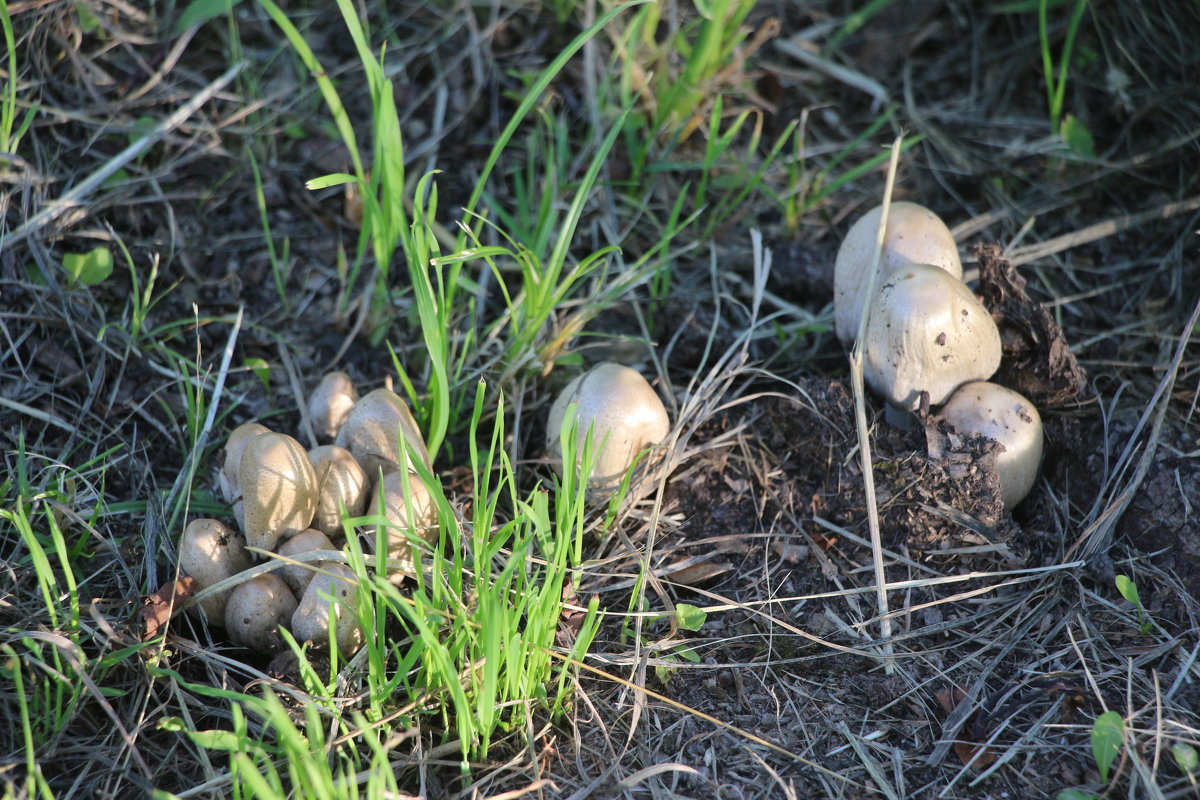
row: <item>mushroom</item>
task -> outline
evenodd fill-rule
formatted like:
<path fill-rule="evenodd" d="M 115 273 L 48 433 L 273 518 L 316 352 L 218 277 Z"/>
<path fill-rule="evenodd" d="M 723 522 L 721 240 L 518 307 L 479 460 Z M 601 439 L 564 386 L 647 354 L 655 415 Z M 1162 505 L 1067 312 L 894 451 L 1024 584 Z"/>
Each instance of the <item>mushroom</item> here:
<path fill-rule="evenodd" d="M 225 625 L 232 641 L 265 654 L 276 652 L 283 647 L 284 642 L 278 631 L 279 626 L 289 621 L 297 608 L 297 600 L 285 582 L 278 576 L 272 573 L 266 573 L 254 577 L 238 585 L 231 593 L 225 612 Z"/>
<path fill-rule="evenodd" d="M 879 282 L 884 281 L 899 269 L 912 264 L 925 264 L 938 267 L 960 281 L 963 273 L 961 261 L 954 238 L 945 223 L 929 209 L 911 202 L 895 202 L 890 206 L 888 223 L 879 264 Z M 836 257 L 834 273 L 834 310 L 836 335 L 845 344 L 851 343 L 857 335 L 882 208 L 878 205 L 854 223 L 843 240 Z"/>
<path fill-rule="evenodd" d="M 632 368 L 604 361 L 571 381 L 558 396 L 550 410 L 546 433 L 548 451 L 557 462 L 561 462 L 563 451 L 561 439 L 563 424 L 571 407 L 576 408 L 578 440 L 581 444 L 589 428 L 593 430 L 592 441 L 599 455 L 588 481 L 589 491 L 605 492 L 616 488 L 630 467 L 646 448 L 661 443 L 670 431 L 670 421 L 663 403 L 643 376 Z M 577 460 L 582 458 L 580 446 L 575 448 Z"/>
<path fill-rule="evenodd" d="M 358 393 L 346 372 L 334 371 L 324 375 L 309 397 L 308 408 L 314 431 L 320 441 L 326 442 L 333 441 L 358 399 Z"/>
<path fill-rule="evenodd" d="M 250 567 L 250 558 L 245 549 L 245 541 L 242 535 L 215 519 L 199 518 L 191 521 L 185 528 L 179 544 L 179 567 L 182 574 L 191 576 L 195 580 L 198 589 L 203 590 Z M 211 624 L 224 625 L 225 610 L 231 590 L 225 590 L 203 600 L 195 608 L 201 610 Z"/>
<path fill-rule="evenodd" d="M 997 455 L 995 464 L 1005 508 L 1011 510 L 1029 493 L 1035 482 L 1043 450 L 1043 429 L 1039 413 L 1033 404 L 1020 393 L 988 381 L 971 381 L 959 387 L 940 410 L 939 415 L 960 432 L 978 434 L 997 441 L 1004 449 Z"/>
<path fill-rule="evenodd" d="M 291 557 L 312 551 L 336 549 L 329 537 L 319 530 L 308 529 L 279 544 L 276 551 L 279 556 Z M 302 596 L 314 573 L 313 568 L 306 564 L 289 564 L 279 568 L 278 572 L 297 598 Z"/>
<path fill-rule="evenodd" d="M 336 621 L 334 637 L 338 648 L 346 657 L 357 651 L 363 641 L 363 632 L 360 626 L 354 605 L 357 576 L 348 566 L 339 562 L 320 562 L 301 598 L 292 616 L 291 630 L 298 641 L 311 641 L 319 645 L 328 642 L 330 612 Z"/>
<path fill-rule="evenodd" d="M 241 496 L 239 481 L 239 469 L 242 455 L 250 440 L 261 434 L 270 432 L 269 428 L 257 422 L 250 422 L 238 426 L 229 435 L 226 442 L 222 471 L 218 474 L 218 483 L 223 497 L 227 503 L 235 503 Z"/>
<path fill-rule="evenodd" d="M 413 552 L 416 542 L 410 537 L 414 534 L 420 540 L 430 544 L 436 543 L 438 536 L 437 509 L 429 490 L 417 474 L 409 471 L 389 473 L 381 477 L 371 497 L 368 516 L 383 515 L 387 525 L 375 527 L 367 549 L 376 552 L 376 544 L 381 536 L 386 538 L 388 559 L 401 562 L 389 573 L 389 581 L 397 585 L 407 576 L 413 575 L 415 558 Z"/>
<path fill-rule="evenodd" d="M 1001 344 L 998 328 L 986 309 L 964 284 L 940 268 L 915 263 L 895 273 L 879 287 L 874 299 L 867 327 L 864 354 L 864 378 L 895 409 L 914 411 L 920 403 L 922 393 L 928 393 L 930 405 L 941 405 L 959 385 L 974 380 L 985 380 L 995 373 L 1001 360 Z"/>
<path fill-rule="evenodd" d="M 408 465 L 407 450 L 413 450 L 427 466 L 431 464 L 423 437 L 405 401 L 389 389 L 381 388 L 368 393 L 356 403 L 336 437 L 336 444 L 350 451 L 369 476 L 375 476 L 381 469 L 386 473 Z M 405 450 L 401 451 L 400 440 L 401 435 L 408 442 Z"/>
<path fill-rule="evenodd" d="M 308 454 L 314 468 L 318 485 L 319 499 L 312 526 L 331 537 L 340 535 L 342 529 L 343 507 L 347 516 L 361 516 L 366 506 L 368 481 L 365 473 L 350 451 L 336 445 L 323 445 L 310 450 Z"/>
<path fill-rule="evenodd" d="M 253 438 L 246 446 L 240 463 L 239 478 L 243 494 L 244 528 L 248 544 L 266 550 L 273 550 L 279 539 L 291 536 L 309 527 L 315 514 L 319 495 L 316 474 L 304 448 L 293 437 L 277 433 L 266 433 Z"/>

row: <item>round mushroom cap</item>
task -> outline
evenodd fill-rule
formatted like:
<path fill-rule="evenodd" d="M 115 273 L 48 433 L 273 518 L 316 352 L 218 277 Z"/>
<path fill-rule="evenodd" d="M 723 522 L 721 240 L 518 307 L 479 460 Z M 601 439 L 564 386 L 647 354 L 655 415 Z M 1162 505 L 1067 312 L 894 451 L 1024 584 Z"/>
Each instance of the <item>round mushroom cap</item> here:
<path fill-rule="evenodd" d="M 329 618 L 331 607 L 335 622 L 335 639 L 339 650 L 347 657 L 353 654 L 363 643 L 363 631 L 359 625 L 354 606 L 357 578 L 352 569 L 339 562 L 319 562 L 311 580 L 308 584 L 292 617 L 292 631 L 298 642 L 311 641 L 318 645 L 329 642 Z"/>
<path fill-rule="evenodd" d="M 957 246 L 948 227 L 935 213 L 918 204 L 902 201 L 892 203 L 880 259 L 878 282 L 883 282 L 898 270 L 912 264 L 925 264 L 939 267 L 955 278 L 961 280 L 963 269 Z M 836 334 L 843 343 L 850 344 L 857 335 L 871 260 L 883 206 L 876 206 L 852 225 L 837 253 L 834 272 L 834 309 Z"/>
<path fill-rule="evenodd" d="M 272 572 L 254 577 L 237 586 L 230 595 L 225 612 L 225 625 L 232 641 L 264 654 L 271 654 L 283 648 L 284 642 L 277 629 L 290 621 L 297 607 L 297 600 L 285 582 Z"/>
<path fill-rule="evenodd" d="M 327 442 L 333 441 L 358 399 L 358 393 L 351 379 L 345 372 L 334 371 L 324 375 L 309 397 L 308 408 L 314 431 L 320 441 Z"/>
<path fill-rule="evenodd" d="M 350 451 L 369 477 L 374 478 L 381 470 L 386 473 L 408 466 L 407 450 L 413 450 L 427 466 L 432 467 L 423 437 L 405 401 L 397 394 L 386 388 L 381 388 L 368 393 L 356 403 L 336 437 L 336 444 Z M 402 451 L 400 445 L 401 435 L 408 442 L 406 450 Z"/>
<path fill-rule="evenodd" d="M 340 535 L 342 531 L 342 507 L 350 517 L 361 516 L 366 506 L 368 482 L 365 472 L 349 451 L 336 445 L 323 445 L 310 450 L 308 455 L 313 465 L 318 482 L 319 498 L 312 526 L 331 537 Z"/>
<path fill-rule="evenodd" d="M 246 445 L 239 470 L 247 544 L 271 551 L 280 539 L 295 535 L 309 527 L 315 514 L 319 495 L 316 475 L 305 449 L 293 437 L 277 433 L 265 433 L 254 438 Z"/>
<path fill-rule="evenodd" d="M 238 426 L 229 435 L 226 442 L 223 466 L 218 476 L 218 483 L 224 499 L 227 503 L 235 503 L 241 496 L 239 477 L 240 462 L 246 446 L 250 440 L 261 434 L 270 432 L 269 428 L 257 422 L 250 422 Z"/>
<path fill-rule="evenodd" d="M 1043 452 L 1043 428 L 1039 413 L 1033 403 L 1017 392 L 994 383 L 974 380 L 959 387 L 940 410 L 939 415 L 961 433 L 982 435 L 998 442 L 1004 450 L 997 454 L 995 466 L 999 479 L 1004 507 L 1010 510 L 1025 498 L 1034 485 Z"/>
<path fill-rule="evenodd" d="M 191 521 L 185 528 L 179 544 L 179 559 L 180 573 L 193 577 L 199 590 L 205 589 L 248 568 L 251 560 L 245 549 L 245 541 L 242 535 L 215 519 L 199 518 Z M 211 624 L 224 625 L 226 605 L 232 589 L 221 592 L 200 602 L 194 609 L 201 609 Z"/>
<path fill-rule="evenodd" d="M 989 379 L 998 368 L 1001 358 L 1001 343 L 998 328 L 985 307 L 963 283 L 937 267 L 915 264 L 898 271 L 879 287 L 874 300 L 867 328 L 864 352 L 864 378 L 870 386 L 896 408 L 911 411 L 919 407 L 921 392 L 928 392 L 931 405 L 940 405 L 961 385 L 969 381 Z"/>
<path fill-rule="evenodd" d="M 413 537 L 432 545 L 437 543 L 439 531 L 436 505 L 428 489 L 418 475 L 412 472 L 394 472 L 383 475 L 371 495 L 368 515 L 373 516 L 382 514 L 388 522 L 382 531 L 377 525 L 369 536 L 368 549 L 374 552 L 380 535 L 387 537 L 387 558 L 401 563 L 389 573 L 389 581 L 399 584 L 405 577 L 414 575 L 414 548 L 420 545 Z M 380 505 L 381 493 L 383 500 L 382 509 Z"/>
<path fill-rule="evenodd" d="M 312 551 L 336 549 L 332 541 L 320 530 L 308 529 L 279 544 L 275 552 L 282 556 L 291 557 Z M 301 597 L 314 573 L 313 565 L 308 564 L 287 564 L 276 571 L 283 578 L 296 597 Z"/>
<path fill-rule="evenodd" d="M 551 407 L 547 424 L 547 449 L 560 471 L 563 452 L 561 439 L 563 423 L 571 407 L 575 406 L 579 447 L 575 448 L 577 460 L 582 460 L 582 444 L 589 428 L 593 430 L 592 443 L 599 455 L 588 481 L 588 491 L 606 492 L 616 488 L 630 467 L 645 449 L 661 443 L 670 432 L 670 420 L 661 399 L 642 375 L 631 368 L 616 363 L 604 362 L 575 378 L 563 389 Z"/>

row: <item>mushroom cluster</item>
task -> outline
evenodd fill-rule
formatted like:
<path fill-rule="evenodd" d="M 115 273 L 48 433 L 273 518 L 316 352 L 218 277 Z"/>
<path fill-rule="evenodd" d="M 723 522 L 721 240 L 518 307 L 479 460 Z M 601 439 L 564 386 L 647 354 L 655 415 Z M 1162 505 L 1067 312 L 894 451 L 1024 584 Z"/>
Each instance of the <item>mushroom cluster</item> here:
<path fill-rule="evenodd" d="M 268 655 L 284 648 L 280 628 L 288 628 L 297 639 L 320 645 L 330 640 L 329 619 L 335 619 L 334 641 L 347 656 L 363 642 L 354 608 L 356 574 L 340 561 L 296 561 L 296 556 L 315 551 L 334 551 L 351 535 L 373 553 L 377 542 L 385 542 L 390 569 L 389 580 L 397 584 L 414 572 L 414 548 L 437 540 L 437 512 L 429 491 L 412 467 L 415 458 L 430 468 L 430 460 L 422 435 L 405 401 L 386 387 L 360 397 L 347 374 L 338 371 L 325 376 L 309 397 L 308 412 L 320 445 L 308 451 L 294 438 L 252 421 L 230 432 L 217 482 L 224 500 L 232 505 L 236 530 L 215 519 L 194 519 L 186 527 L 179 545 L 180 572 L 193 578 L 201 591 L 253 569 L 256 556 L 248 547 L 276 554 L 286 566 L 230 582 L 229 588 L 208 595 L 193 608 L 211 623 L 225 628 L 232 641 Z M 354 529 L 347 521 L 363 515 L 370 505 L 370 513 L 383 515 L 388 524 Z"/>
<path fill-rule="evenodd" d="M 949 228 L 931 211 L 913 203 L 897 202 L 891 205 L 879 266 L 879 281 L 870 302 L 863 346 L 863 370 L 865 382 L 888 403 L 889 419 L 899 419 L 925 406 L 941 407 L 936 414 L 964 434 L 978 434 L 995 440 L 1004 448 L 995 462 L 1004 506 L 1010 510 L 1026 496 L 1034 484 L 1042 452 L 1042 425 L 1034 404 L 1016 392 L 988 382 L 1000 366 L 1002 351 L 999 329 L 985 306 L 962 281 L 962 264 Z M 858 333 L 864 296 L 870 280 L 871 258 L 882 211 L 878 206 L 853 225 L 838 252 L 835 268 L 835 319 L 837 336 L 848 345 Z"/>

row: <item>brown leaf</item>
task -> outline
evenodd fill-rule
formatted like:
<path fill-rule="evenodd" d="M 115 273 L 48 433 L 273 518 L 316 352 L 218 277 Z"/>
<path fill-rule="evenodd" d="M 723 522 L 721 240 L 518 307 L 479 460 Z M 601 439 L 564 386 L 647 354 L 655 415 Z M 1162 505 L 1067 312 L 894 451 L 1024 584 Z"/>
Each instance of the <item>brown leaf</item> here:
<path fill-rule="evenodd" d="M 974 722 L 978 712 L 972 714 L 955 734 L 956 738 L 953 745 L 956 754 L 964 765 L 970 764 L 974 769 L 981 769 L 991 764 L 996 758 L 995 752 L 985 748 L 979 739 L 967 739 L 967 731 L 975 732 Z M 935 696 L 939 704 L 947 714 L 951 713 L 958 704 L 966 695 L 956 687 L 950 687 L 938 691 Z"/>
<path fill-rule="evenodd" d="M 142 636 L 143 641 L 148 641 L 156 637 L 176 611 L 198 588 L 195 579 L 189 576 L 185 576 L 170 584 L 166 585 L 147 597 L 138 612 L 145 622 L 145 630 Z"/>
<path fill-rule="evenodd" d="M 696 563 L 690 563 L 672 571 L 668 566 L 667 579 L 674 583 L 687 586 L 694 586 L 726 572 L 732 567 L 726 562 L 703 561 Z"/>

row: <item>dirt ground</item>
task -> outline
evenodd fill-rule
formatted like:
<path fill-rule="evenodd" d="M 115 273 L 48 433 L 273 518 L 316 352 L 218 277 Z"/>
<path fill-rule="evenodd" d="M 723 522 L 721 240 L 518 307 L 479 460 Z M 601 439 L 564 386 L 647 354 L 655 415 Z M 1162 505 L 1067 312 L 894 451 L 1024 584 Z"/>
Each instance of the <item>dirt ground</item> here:
<path fill-rule="evenodd" d="M 893 634 L 882 642 L 846 352 L 831 333 L 832 259 L 843 234 L 882 194 L 882 167 L 841 185 L 790 226 L 779 206 L 758 194 L 676 262 L 669 298 L 651 308 L 644 285 L 621 298 L 572 343 L 585 363 L 612 357 L 641 367 L 692 416 L 674 420 L 681 442 L 641 498 L 623 508 L 613 537 L 589 543 L 598 564 L 582 588 L 616 614 L 629 608 L 639 563 L 651 566 L 647 612 L 686 603 L 710 610 L 700 631 L 617 620 L 602 626 L 568 719 L 516 732 L 465 781 L 456 762 L 415 751 L 400 771 L 405 790 L 430 797 L 525 796 L 561 797 L 834 798 L 1050 798 L 1071 787 L 1106 797 L 1196 797 L 1196 779 L 1171 758 L 1171 745 L 1200 746 L 1200 348 L 1195 335 L 1200 298 L 1200 47 L 1200 5 L 1090 2 L 1070 75 L 1068 108 L 1094 136 L 1095 158 L 1072 157 L 1048 131 L 1036 12 L 1007 14 L 972 2 L 897 2 L 848 33 L 832 58 L 848 75 L 793 54 L 817 53 L 854 4 L 760 2 L 746 26 L 781 22 L 736 84 L 736 103 L 760 111 L 765 141 L 802 115 L 814 186 L 831 157 L 890 108 L 894 116 L 847 159 L 860 164 L 902 132 L 920 141 L 902 156 L 895 197 L 927 204 L 954 226 L 976 288 L 1006 334 L 1003 379 L 1036 401 L 1046 425 L 1045 461 L 1032 495 L 1010 513 L 1000 504 L 992 443 L 925 419 L 907 431 L 885 425 L 879 401 L 867 399 Z M 32 454 L 42 477 L 122 448 L 98 486 L 71 486 L 85 508 L 100 499 L 129 509 L 95 523 L 119 550 L 97 549 L 87 595 L 116 618 L 171 575 L 167 501 L 187 465 L 188 371 L 215 372 L 238 308 L 245 309 L 234 362 L 260 359 L 272 368 L 265 384 L 248 365 L 230 371 L 227 393 L 239 401 L 219 422 L 197 466 L 193 508 L 219 508 L 212 479 L 223 434 L 248 418 L 299 428 L 296 400 L 326 368 L 342 368 L 363 385 L 378 385 L 392 369 L 385 346 L 371 343 L 343 265 L 358 236 L 340 190 L 308 191 L 305 180 L 350 166 L 309 86 L 299 81 L 262 12 L 249 4 L 237 11 L 243 54 L 266 63 L 253 107 L 233 84 L 75 209 L 0 249 L 0 442 L 13 477 L 19 451 Z M 219 22 L 180 36 L 165 17 L 91 0 L 8 4 L 22 47 L 21 91 L 36 94 L 42 107 L 15 158 L 0 155 L 2 234 L 12 232 L 127 146 L 143 120 L 160 120 L 228 66 L 229 40 Z M 542 67 L 578 31 L 538 3 L 501 4 L 467 24 L 457 3 L 392 10 L 395 37 L 408 46 L 396 90 L 413 172 L 437 164 L 440 208 L 459 209 L 530 70 Z M 93 702 L 58 739 L 53 755 L 57 796 L 140 796 L 103 704 Z M 162 788 L 183 795 L 204 775 L 193 752 L 155 726 L 167 689 L 124 665 L 120 685 L 148 701 L 109 707 L 138 738 Z M 123 268 L 95 287 L 66 286 L 62 256 L 119 240 L 142 270 L 136 286 Z M 311 46 L 347 84 L 356 56 L 332 9 L 312 9 Z M 1109 708 L 1127 718 L 1126 745 L 1106 784 L 1090 748 L 1092 720 Z M 35 596 L 15 529 L 1 523 L 0 599 Z M 587 70 L 572 65 L 553 84 L 548 103 L 586 124 Z M 413 304 L 401 291 L 387 339 L 403 362 L 421 358 Z M 247 152 L 261 143 L 262 201 L 274 240 L 290 252 L 281 304 Z M 524 382 L 523 407 L 536 419 L 572 373 L 562 368 Z M 183 650 L 171 667 L 192 680 L 248 681 L 249 672 L 196 660 Z M 518 431 L 529 486 L 546 476 L 540 419 Z M 761 231 L 772 264 L 756 315 L 751 229 Z M 47 628 L 21 601 L 0 601 L 5 633 Z M 20 770 L 24 743 L 0 733 L 4 769 Z M 652 226 L 630 226 L 626 251 L 652 245 Z M 461 457 L 437 465 L 448 486 L 464 478 Z M 360 127 L 371 107 L 361 90 L 346 95 Z M 1141 610 L 1116 591 L 1117 574 L 1136 582 Z M 579 250 L 603 239 L 599 202 Z M 694 389 L 726 352 L 734 354 L 704 391 Z M 93 8 L 98 28 L 82 27 L 77 5 Z M 782 170 L 771 171 L 772 189 L 787 190 Z M 419 736 L 427 749 L 440 743 L 434 728 Z M 242 650 L 221 651 L 263 669 Z M 680 183 L 647 192 L 659 201 Z M 624 144 L 611 159 L 619 180 Z"/>

